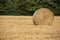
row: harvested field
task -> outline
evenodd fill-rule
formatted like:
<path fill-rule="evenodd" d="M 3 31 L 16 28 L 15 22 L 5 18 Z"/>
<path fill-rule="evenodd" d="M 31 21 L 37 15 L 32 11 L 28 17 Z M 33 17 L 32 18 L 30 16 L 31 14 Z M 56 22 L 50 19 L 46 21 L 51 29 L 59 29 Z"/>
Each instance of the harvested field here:
<path fill-rule="evenodd" d="M 52 25 L 34 25 L 32 20 L 32 16 L 0 16 L 0 40 L 60 40 L 60 16 L 54 16 L 54 21 Z"/>

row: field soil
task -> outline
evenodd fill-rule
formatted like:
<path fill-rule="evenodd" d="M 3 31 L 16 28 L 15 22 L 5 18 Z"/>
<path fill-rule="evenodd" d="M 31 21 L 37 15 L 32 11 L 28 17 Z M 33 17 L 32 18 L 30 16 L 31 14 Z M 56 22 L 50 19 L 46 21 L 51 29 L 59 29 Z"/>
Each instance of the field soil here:
<path fill-rule="evenodd" d="M 54 16 L 54 20 L 52 24 L 53 25 L 34 25 L 32 16 L 0 16 L 0 40 L 60 40 L 60 16 Z"/>

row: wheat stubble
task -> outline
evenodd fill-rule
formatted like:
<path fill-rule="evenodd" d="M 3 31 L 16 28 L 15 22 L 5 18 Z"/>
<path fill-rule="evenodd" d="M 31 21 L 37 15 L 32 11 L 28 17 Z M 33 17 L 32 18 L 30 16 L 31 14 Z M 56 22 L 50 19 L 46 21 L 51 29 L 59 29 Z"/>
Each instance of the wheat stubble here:
<path fill-rule="evenodd" d="M 26 17 L 24 16 L 25 17 L 19 16 L 20 17 L 16 16 L 11 16 L 13 17 L 7 16 L 0 16 L 0 40 L 60 40 L 60 24 L 59 26 L 60 22 L 60 17 L 55 16 L 55 18 L 52 26 L 46 25 L 34 25 L 32 21 L 32 15 L 31 17 L 29 16 Z M 23 21 L 22 22 L 22 20 L 23 20 Z M 28 20 L 28 21 L 27 22 L 27 20 Z M 55 23 L 55 24 L 54 25 L 54 23 Z M 57 23 L 57 24 L 56 25 L 56 23 Z"/>
<path fill-rule="evenodd" d="M 36 26 L 34 25 L 15 25 L 11 26 L 3 25 L 5 26 L 0 26 L 0 40 L 60 40 L 60 27 L 58 26 L 53 26 L 41 25 Z"/>

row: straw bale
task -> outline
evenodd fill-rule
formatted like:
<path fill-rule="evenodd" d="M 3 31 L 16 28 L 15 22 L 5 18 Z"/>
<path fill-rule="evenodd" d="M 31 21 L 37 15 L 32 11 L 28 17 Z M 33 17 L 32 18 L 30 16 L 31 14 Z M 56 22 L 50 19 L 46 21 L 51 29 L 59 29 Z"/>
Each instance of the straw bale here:
<path fill-rule="evenodd" d="M 36 10 L 33 16 L 33 20 L 34 24 L 39 25 L 51 25 L 52 24 L 54 19 L 54 15 L 52 11 L 51 11 L 47 8 L 41 8 L 37 10 Z"/>

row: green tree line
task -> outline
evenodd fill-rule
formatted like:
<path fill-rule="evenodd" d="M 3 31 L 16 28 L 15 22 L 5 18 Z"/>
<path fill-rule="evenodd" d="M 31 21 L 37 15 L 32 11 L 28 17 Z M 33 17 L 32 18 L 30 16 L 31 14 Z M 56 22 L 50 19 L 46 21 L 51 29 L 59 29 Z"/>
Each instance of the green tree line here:
<path fill-rule="evenodd" d="M 53 14 L 55 15 L 60 15 L 60 0 L 53 0 L 49 1 L 45 0 L 38 0 L 40 1 L 36 0 L 0 0 L 0 15 L 33 15 L 36 10 L 42 8 L 48 8 L 55 13 Z"/>

